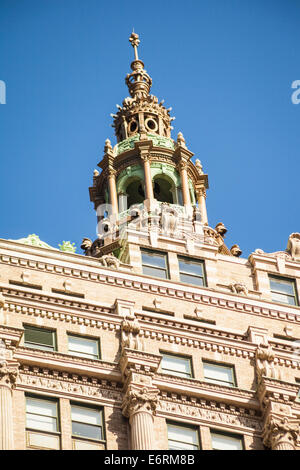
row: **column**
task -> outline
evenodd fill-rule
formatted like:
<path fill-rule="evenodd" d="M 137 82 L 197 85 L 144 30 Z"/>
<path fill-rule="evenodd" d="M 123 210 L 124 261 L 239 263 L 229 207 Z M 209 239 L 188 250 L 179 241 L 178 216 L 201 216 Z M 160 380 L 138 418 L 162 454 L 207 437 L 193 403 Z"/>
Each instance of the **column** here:
<path fill-rule="evenodd" d="M 118 202 L 116 185 L 116 181 L 115 177 L 116 171 L 110 168 L 109 167 L 108 174 L 109 191 L 110 197 L 110 203 L 112 207 L 112 214 L 117 215 L 118 213 Z"/>
<path fill-rule="evenodd" d="M 199 187 L 201 188 L 196 188 L 196 191 L 199 208 L 201 216 L 201 221 L 204 225 L 208 225 L 207 211 L 206 206 L 206 191 L 205 187 Z"/>
<path fill-rule="evenodd" d="M 181 181 L 182 190 L 183 204 L 185 206 L 190 206 L 191 204 L 191 200 L 189 190 L 188 180 L 187 169 L 187 163 L 182 161 L 179 165 L 179 169 Z"/>
<path fill-rule="evenodd" d="M 18 364 L 13 361 L 3 361 L 0 365 L 0 450 L 14 450 L 13 427 L 13 418 L 12 395 L 12 390 L 14 386 L 18 373 Z"/>
<path fill-rule="evenodd" d="M 152 450 L 156 448 L 155 443 L 153 440 L 154 433 L 153 420 L 153 414 L 156 410 L 158 390 L 152 387 L 143 387 L 130 385 L 128 390 L 124 399 L 123 408 L 123 412 L 124 416 L 129 417 L 129 420 L 131 428 L 131 446 L 132 450 Z"/>
<path fill-rule="evenodd" d="M 150 200 L 148 201 L 153 201 L 154 197 L 152 181 L 151 170 L 150 158 L 148 156 L 144 156 L 142 157 L 144 164 L 145 186 L 145 193 L 146 199 Z"/>

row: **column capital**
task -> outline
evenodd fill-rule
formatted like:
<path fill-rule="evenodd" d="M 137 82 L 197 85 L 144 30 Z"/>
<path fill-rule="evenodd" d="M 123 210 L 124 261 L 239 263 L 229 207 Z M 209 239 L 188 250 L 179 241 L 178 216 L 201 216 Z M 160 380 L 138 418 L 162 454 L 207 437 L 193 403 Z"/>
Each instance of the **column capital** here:
<path fill-rule="evenodd" d="M 270 414 L 267 419 L 264 426 L 263 435 L 263 442 L 265 446 L 270 448 L 273 450 L 295 450 L 299 433 L 299 420 L 290 417 Z"/>
<path fill-rule="evenodd" d="M 125 417 L 130 418 L 135 414 L 139 412 L 147 413 L 153 416 L 156 410 L 158 399 L 159 390 L 153 387 L 149 387 L 133 385 L 130 385 L 125 395 L 123 402 L 122 408 L 122 412 Z"/>
<path fill-rule="evenodd" d="M 0 364 L 0 387 L 4 386 L 10 388 L 10 389 L 14 388 L 19 374 L 19 363 L 18 363 L 14 361 L 2 361 Z"/>

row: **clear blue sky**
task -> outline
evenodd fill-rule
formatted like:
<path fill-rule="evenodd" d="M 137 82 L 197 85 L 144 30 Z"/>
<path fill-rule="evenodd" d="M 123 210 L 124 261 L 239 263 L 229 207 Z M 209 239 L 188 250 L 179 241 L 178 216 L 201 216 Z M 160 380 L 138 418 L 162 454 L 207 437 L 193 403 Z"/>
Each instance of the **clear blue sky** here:
<path fill-rule="evenodd" d="M 173 138 L 182 130 L 189 147 L 201 161 L 209 177 L 210 187 L 207 197 L 209 223 L 213 228 L 220 220 L 228 227 L 227 244 L 239 243 L 245 257 L 257 248 L 270 252 L 285 249 L 289 234 L 300 230 L 299 218 L 300 210 L 299 198 L 300 106 L 291 103 L 291 83 L 300 78 L 299 52 L 300 36 L 300 2 L 295 0 L 184 0 L 140 2 L 92 0 L 0 0 L 0 79 L 5 81 L 7 88 L 7 105 L 0 105 L 0 149 L 1 193 L 0 238 L 18 239 L 34 232 L 44 241 L 55 247 L 63 240 L 75 241 L 79 254 L 82 237 L 96 238 L 96 218 L 88 193 L 93 171 L 103 154 L 104 141 L 108 137 L 115 143 L 110 115 L 128 94 L 124 79 L 130 68 L 133 52 L 128 40 L 133 27 L 140 34 L 141 42 L 139 52 L 153 81 L 152 93 L 171 107 L 175 116 Z"/>

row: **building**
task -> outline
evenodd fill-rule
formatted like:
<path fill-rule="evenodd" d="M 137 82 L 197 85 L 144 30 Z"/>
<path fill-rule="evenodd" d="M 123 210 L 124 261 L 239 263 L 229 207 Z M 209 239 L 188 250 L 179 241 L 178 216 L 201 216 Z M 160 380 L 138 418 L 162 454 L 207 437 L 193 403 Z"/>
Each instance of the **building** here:
<path fill-rule="evenodd" d="M 110 450 L 167 449 L 299 449 L 300 402 L 299 397 L 300 366 L 299 353 L 300 325 L 299 295 L 300 291 L 300 233 L 289 235 L 287 249 L 270 254 L 258 249 L 245 260 L 237 244 L 228 249 L 224 240 L 226 229 L 221 221 L 214 229 L 209 226 L 206 209 L 206 194 L 208 179 L 198 159 L 194 165 L 182 134 L 172 141 L 170 113 L 156 97 L 149 94 L 152 81 L 138 55 L 139 37 L 133 33 L 130 38 L 135 54 L 126 82 L 130 93 L 113 117 L 117 143 L 114 147 L 106 140 L 103 158 L 94 174 L 90 197 L 97 213 L 99 237 L 94 241 L 84 238 L 82 245 L 84 254 L 75 254 L 68 243 L 59 250 L 50 247 L 33 235 L 18 241 L 0 239 L 0 324 L 0 444 L 2 449 L 106 449 Z"/>

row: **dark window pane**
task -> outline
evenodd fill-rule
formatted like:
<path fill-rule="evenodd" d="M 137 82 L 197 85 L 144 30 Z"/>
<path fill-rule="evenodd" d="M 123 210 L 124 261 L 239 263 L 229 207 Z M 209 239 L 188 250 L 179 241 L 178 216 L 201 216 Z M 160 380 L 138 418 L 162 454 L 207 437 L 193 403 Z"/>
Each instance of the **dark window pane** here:
<path fill-rule="evenodd" d="M 28 327 L 25 326 L 24 338 L 26 343 L 36 343 L 47 346 L 54 346 L 54 335 L 52 331 L 47 330 Z"/>
<path fill-rule="evenodd" d="M 102 432 L 102 428 L 100 427 L 82 423 L 72 421 L 72 434 L 78 436 L 87 437 L 92 439 L 101 440 L 103 439 Z"/>

